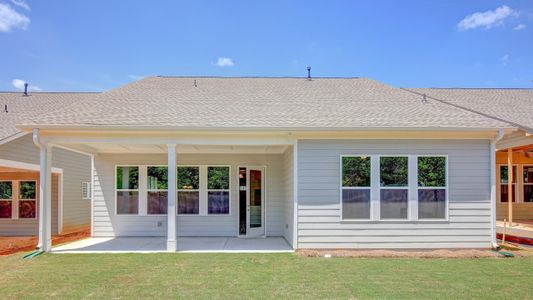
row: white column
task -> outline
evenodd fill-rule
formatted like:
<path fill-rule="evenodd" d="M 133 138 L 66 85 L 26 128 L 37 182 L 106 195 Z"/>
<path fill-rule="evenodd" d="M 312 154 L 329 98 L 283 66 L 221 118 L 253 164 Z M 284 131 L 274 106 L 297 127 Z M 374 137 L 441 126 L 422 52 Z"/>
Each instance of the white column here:
<path fill-rule="evenodd" d="M 52 247 L 51 240 L 51 171 L 52 147 L 48 145 L 42 145 L 40 149 L 40 163 L 39 204 L 39 238 L 38 247 L 41 251 L 50 252 Z"/>
<path fill-rule="evenodd" d="M 168 157 L 167 161 L 168 167 L 168 202 L 167 217 L 168 215 L 167 224 L 167 252 L 175 252 L 177 249 L 176 231 L 177 227 L 176 220 L 176 185 L 176 145 L 174 144 L 167 145 L 168 149 Z"/>

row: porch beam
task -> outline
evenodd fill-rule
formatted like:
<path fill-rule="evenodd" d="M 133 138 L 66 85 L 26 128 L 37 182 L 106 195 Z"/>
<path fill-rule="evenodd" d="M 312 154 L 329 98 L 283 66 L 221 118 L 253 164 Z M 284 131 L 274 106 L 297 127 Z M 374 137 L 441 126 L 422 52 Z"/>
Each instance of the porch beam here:
<path fill-rule="evenodd" d="M 514 174 L 513 169 L 513 149 L 509 147 L 508 152 L 508 162 L 507 160 L 508 168 L 508 217 L 510 226 L 513 226 L 513 205 L 512 200 L 513 192 L 514 192 L 512 187 L 513 187 Z"/>
<path fill-rule="evenodd" d="M 176 220 L 176 177 L 177 173 L 176 166 L 176 144 L 168 144 L 167 147 L 168 159 L 167 157 L 168 171 L 168 197 L 167 204 L 168 202 L 167 213 L 167 252 L 176 252 L 177 248 L 176 230 L 177 225 Z"/>

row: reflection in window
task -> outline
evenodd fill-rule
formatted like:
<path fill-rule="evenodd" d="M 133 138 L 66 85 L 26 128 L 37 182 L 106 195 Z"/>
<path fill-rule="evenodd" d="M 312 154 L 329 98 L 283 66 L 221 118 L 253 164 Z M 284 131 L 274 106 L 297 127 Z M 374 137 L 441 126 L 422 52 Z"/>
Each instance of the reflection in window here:
<path fill-rule="evenodd" d="M 207 167 L 208 199 L 208 214 L 229 214 L 230 196 L 229 197 L 230 180 L 229 182 L 230 174 L 230 167 Z"/>
<path fill-rule="evenodd" d="M 417 158 L 418 170 L 418 215 L 419 219 L 444 219 L 446 216 L 445 212 L 446 212 L 446 157 L 438 156 L 422 156 Z"/>
<path fill-rule="evenodd" d="M 178 214 L 186 214 L 199 215 L 199 189 L 200 185 L 199 174 L 199 167 L 187 166 L 181 166 L 177 168 L 178 210 Z"/>
<path fill-rule="evenodd" d="M 116 206 L 117 214 L 139 214 L 139 167 L 135 166 L 117 166 L 116 172 L 117 200 Z"/>
<path fill-rule="evenodd" d="M 370 219 L 370 206 L 371 166 L 371 158 L 367 156 L 346 156 L 342 158 L 342 168 L 341 172 L 342 176 L 341 180 L 342 182 L 342 215 L 343 219 Z"/>
<path fill-rule="evenodd" d="M 380 157 L 380 215 L 382 219 L 407 219 L 408 215 L 408 157 L 398 156 L 399 157 L 389 156 Z"/>

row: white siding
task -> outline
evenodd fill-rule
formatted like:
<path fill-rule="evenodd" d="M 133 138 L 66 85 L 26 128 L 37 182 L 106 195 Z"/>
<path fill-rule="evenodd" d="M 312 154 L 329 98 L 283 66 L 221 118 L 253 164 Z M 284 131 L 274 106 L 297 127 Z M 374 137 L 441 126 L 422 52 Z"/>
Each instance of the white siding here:
<path fill-rule="evenodd" d="M 90 157 L 88 156 L 58 148 L 54 148 L 52 156 L 52 166 L 63 169 L 63 233 L 71 232 L 90 227 L 90 200 L 82 199 L 81 194 L 81 182 L 86 181 L 90 181 Z M 39 150 L 33 143 L 31 134 L 29 134 L 0 146 L 0 159 L 4 159 L 9 160 L 39 165 Z M 39 228 L 36 222 L 31 231 L 26 231 L 20 234 L 32 234 Z"/>
<path fill-rule="evenodd" d="M 245 154 L 234 155 L 224 154 L 181 154 L 177 153 L 177 165 L 231 165 L 231 216 L 177 216 L 177 236 L 237 236 L 238 230 L 238 166 L 266 166 L 266 230 L 268 236 L 284 236 L 284 190 L 283 155 Z M 167 216 L 121 216 L 115 214 L 115 204 L 114 175 L 115 165 L 125 164 L 136 165 L 166 165 L 166 155 L 152 154 L 126 154 L 122 155 L 108 154 L 95 156 L 94 192 L 94 236 L 166 236 Z"/>
<path fill-rule="evenodd" d="M 491 243 L 490 229 L 489 140 L 300 140 L 298 146 L 298 172 L 299 176 L 298 189 L 298 248 L 480 248 L 489 248 Z M 340 154 L 390 155 L 411 154 L 449 155 L 449 220 L 432 222 L 404 221 L 341 222 L 340 209 Z"/>
<path fill-rule="evenodd" d="M 293 147 L 289 147 L 283 155 L 283 163 L 284 167 L 283 171 L 283 175 L 285 190 L 284 215 L 284 236 L 288 243 L 292 246 L 293 240 L 294 224 L 293 220 L 294 215 L 293 208 L 294 208 L 293 195 Z"/>

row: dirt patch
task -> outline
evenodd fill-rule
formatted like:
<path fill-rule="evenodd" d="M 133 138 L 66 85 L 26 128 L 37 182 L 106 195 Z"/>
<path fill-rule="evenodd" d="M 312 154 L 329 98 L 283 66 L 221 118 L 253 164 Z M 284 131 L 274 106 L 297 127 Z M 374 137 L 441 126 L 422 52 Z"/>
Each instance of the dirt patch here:
<path fill-rule="evenodd" d="M 348 249 L 319 249 L 305 249 L 296 251 L 298 255 L 312 257 L 323 257 L 328 254 L 332 257 L 357 257 L 361 258 L 382 257 L 395 257 L 418 258 L 503 258 L 504 256 L 494 251 L 483 249 L 447 249 L 425 250 L 370 250 Z M 533 251 L 522 250 L 520 251 L 505 251 L 507 252 L 511 252 L 516 256 L 533 256 Z"/>
<path fill-rule="evenodd" d="M 0 237 L 0 255 L 7 255 L 19 252 L 26 251 L 34 250 L 36 248 L 38 241 L 38 237 L 28 236 L 24 236 L 22 237 Z M 68 242 L 79 240 L 90 237 L 90 228 L 85 230 L 76 232 L 63 235 L 52 236 L 52 244 L 56 245 Z"/>

